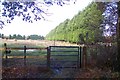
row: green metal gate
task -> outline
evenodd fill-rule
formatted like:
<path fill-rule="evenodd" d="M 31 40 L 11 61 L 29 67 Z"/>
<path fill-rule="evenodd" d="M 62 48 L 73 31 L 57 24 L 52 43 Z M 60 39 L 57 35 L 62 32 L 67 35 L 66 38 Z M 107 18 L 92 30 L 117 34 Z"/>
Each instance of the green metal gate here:
<path fill-rule="evenodd" d="M 60 68 L 81 68 L 81 47 L 77 46 L 49 46 L 48 49 L 49 47 L 48 52 L 48 57 L 47 55 L 48 59 L 47 57 L 48 61 L 48 66 L 53 68 L 53 67 L 57 68 L 55 67 Z"/>

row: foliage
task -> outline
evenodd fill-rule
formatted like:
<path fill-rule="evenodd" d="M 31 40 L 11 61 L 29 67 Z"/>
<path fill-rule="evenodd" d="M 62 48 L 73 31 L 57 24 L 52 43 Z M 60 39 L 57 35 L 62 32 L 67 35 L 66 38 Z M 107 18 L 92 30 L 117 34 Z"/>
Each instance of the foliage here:
<path fill-rule="evenodd" d="M 81 42 L 79 43 L 91 42 L 100 41 L 100 39 L 102 36 L 102 31 L 100 29 L 100 25 L 102 21 L 102 13 L 98 8 L 98 7 L 97 3 L 92 3 L 88 5 L 84 10 L 80 12 L 71 19 L 72 20 L 67 19 L 63 22 L 61 23 L 54 29 L 48 34 L 47 33 L 46 39 L 51 40 L 59 40 L 73 42 Z"/>
<path fill-rule="evenodd" d="M 4 38 L 4 34 L 1 34 L 0 32 L 0 38 L 4 39 L 2 38 Z"/>
<path fill-rule="evenodd" d="M 104 17 L 103 22 L 101 25 L 103 29 L 104 35 L 107 36 L 112 36 L 116 34 L 116 29 L 117 25 L 118 15 L 117 10 L 118 12 L 117 7 L 118 7 L 116 2 L 112 2 L 108 3 L 105 3 L 105 10 L 103 14 Z"/>
<path fill-rule="evenodd" d="M 48 7 L 53 5 L 56 4 L 59 6 L 62 6 L 67 4 L 71 2 L 70 1 L 76 2 L 74 1 L 76 0 L 43 0 L 39 1 L 39 0 L 34 1 L 30 0 L 29 1 L 25 0 L 17 0 L 13 1 L 9 0 L 5 0 L 0 2 L 2 4 L 1 8 L 2 7 L 1 11 L 0 11 L 2 14 L 2 16 L 0 16 L 0 28 L 3 28 L 3 24 L 4 26 L 7 21 L 7 23 L 11 23 L 11 22 L 15 17 L 16 16 L 21 16 L 23 20 L 24 21 L 32 23 L 34 20 L 37 21 L 43 19 L 45 20 L 45 15 L 47 15 L 47 16 L 51 14 L 46 11 L 48 11 Z M 1 18 L 5 18 L 6 20 L 5 22 L 4 19 Z"/>
<path fill-rule="evenodd" d="M 7 36 L 3 36 L 5 35 L 0 33 L 0 38 L 5 39 L 5 38 L 8 39 L 16 39 L 23 40 L 27 39 L 38 40 L 39 39 L 40 40 L 44 40 L 44 36 L 38 35 L 31 35 L 27 36 L 23 35 L 23 36 L 19 34 L 15 34 Z"/>
<path fill-rule="evenodd" d="M 29 37 L 29 39 L 36 40 L 41 39 L 39 40 L 44 40 L 44 37 L 43 36 L 35 35 L 31 35 L 27 37 Z"/>
<path fill-rule="evenodd" d="M 13 39 L 26 39 L 19 34 L 18 35 L 14 34 L 13 36 L 9 35 L 10 38 Z"/>
<path fill-rule="evenodd" d="M 114 67 L 118 64 L 116 64 L 117 52 L 117 45 L 115 44 L 110 44 L 112 45 L 105 43 L 100 43 L 98 44 L 93 46 L 89 46 L 89 48 L 87 48 L 88 58 L 88 63 L 89 61 L 92 67 L 94 63 L 94 67 L 96 67 L 97 65 L 97 67 L 102 69 L 107 67 L 108 68 L 113 71 L 114 71 Z"/>

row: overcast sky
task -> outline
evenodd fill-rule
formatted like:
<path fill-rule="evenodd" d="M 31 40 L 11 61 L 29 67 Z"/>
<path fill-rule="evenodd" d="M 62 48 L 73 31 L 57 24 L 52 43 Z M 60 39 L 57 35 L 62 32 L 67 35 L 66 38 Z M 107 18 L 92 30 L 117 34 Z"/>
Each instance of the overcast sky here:
<path fill-rule="evenodd" d="M 29 23 L 22 21 L 23 20 L 19 17 L 16 17 L 12 22 L 11 24 L 6 24 L 2 30 L 0 30 L 0 32 L 6 35 L 12 34 L 10 35 L 16 34 L 27 35 L 36 34 L 45 36 L 47 34 L 58 25 L 60 24 L 58 23 L 60 23 L 67 19 L 67 18 L 70 19 L 80 11 L 84 9 L 92 0 L 77 0 L 76 4 L 71 3 L 70 5 L 64 5 L 63 7 L 56 5 L 49 7 L 49 11 L 48 12 L 53 14 L 51 16 L 47 16 L 46 18 L 48 21 L 41 20 L 36 22 L 34 20 L 34 23 Z"/>

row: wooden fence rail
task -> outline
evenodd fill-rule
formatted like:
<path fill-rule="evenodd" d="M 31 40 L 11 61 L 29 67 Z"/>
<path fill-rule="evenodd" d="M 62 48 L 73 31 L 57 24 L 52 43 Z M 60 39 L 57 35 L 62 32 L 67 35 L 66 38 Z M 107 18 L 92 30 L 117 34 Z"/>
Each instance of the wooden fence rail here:
<path fill-rule="evenodd" d="M 10 47 L 12 48 L 8 48 L 6 49 L 12 50 L 24 50 L 24 46 L 23 48 L 15 47 Z M 26 50 L 30 49 L 37 50 L 46 50 L 48 48 L 27 48 L 26 46 Z M 1 52 L 3 50 L 5 50 L 5 48 L 0 48 Z"/>
<path fill-rule="evenodd" d="M 6 43 L 4 43 L 4 47 L 2 48 L 0 48 L 1 51 L 2 49 L 5 54 L 5 58 L 7 61 L 8 57 L 8 54 L 10 54 L 11 50 L 23 50 L 23 53 L 24 65 L 26 65 L 26 60 L 27 56 L 26 52 L 27 54 L 27 50 L 31 49 L 34 50 L 47 50 L 47 54 L 49 52 L 48 47 L 42 48 L 35 48 L 24 46 L 20 48 L 18 47 L 13 47 L 9 48 L 11 47 L 8 48 Z M 19 58 L 15 56 L 14 56 L 14 57 Z M 49 59 L 46 60 L 48 61 Z M 22 56 L 18 56 L 20 57 Z M 38 55 L 37 57 L 39 57 Z M 48 58 L 50 57 L 46 57 Z M 36 56 L 35 55 L 35 57 L 36 57 Z"/>
<path fill-rule="evenodd" d="M 53 61 L 51 60 L 51 56 L 62 56 L 60 57 L 65 56 L 76 56 L 77 58 L 77 60 L 75 61 L 76 60 L 67 61 L 61 60 L 61 62 L 73 62 L 77 62 L 77 67 L 82 68 L 80 67 L 84 67 L 85 69 L 86 65 L 87 57 L 86 47 L 82 47 L 84 48 L 77 46 L 51 46 L 44 48 L 30 48 L 26 46 L 25 46 L 22 48 L 17 47 L 13 48 L 14 47 L 8 48 L 6 43 L 4 43 L 4 48 L 0 49 L 5 51 L 5 58 L 8 59 L 8 53 L 12 50 L 23 50 L 24 54 L 23 57 L 24 55 L 24 65 L 26 65 L 26 57 L 27 59 L 26 53 L 28 49 L 43 50 L 47 50 L 47 58 L 46 56 L 47 60 L 47 67 L 49 67 L 50 69 L 51 62 L 55 62 Z M 55 51 L 50 48 L 66 48 L 77 49 L 75 50 L 69 50 L 63 51 L 65 50 L 59 50 Z M 50 54 L 53 52 L 65 52 L 63 53 L 69 52 L 67 53 L 74 52 L 78 54 L 74 55 L 76 54 L 68 54 L 70 55 L 64 54 Z M 58 61 L 54 61 L 56 62 Z"/>

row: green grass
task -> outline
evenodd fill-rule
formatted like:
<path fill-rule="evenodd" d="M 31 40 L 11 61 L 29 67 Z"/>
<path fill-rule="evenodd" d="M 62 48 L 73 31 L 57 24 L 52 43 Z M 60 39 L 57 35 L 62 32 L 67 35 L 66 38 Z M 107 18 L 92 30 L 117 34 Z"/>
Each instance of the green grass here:
<path fill-rule="evenodd" d="M 43 56 L 47 54 L 47 51 L 45 50 L 38 50 L 34 51 L 28 51 L 26 52 L 26 56 Z M 10 54 L 7 55 L 9 56 L 24 56 L 24 51 L 14 50 L 12 50 Z"/>
<path fill-rule="evenodd" d="M 24 48 L 25 45 L 27 48 L 32 48 L 30 47 L 35 48 L 43 48 L 44 46 L 37 45 L 27 44 L 20 44 L 22 43 L 18 44 L 20 43 L 11 44 L 13 43 L 9 44 L 11 43 L 7 44 L 7 47 L 10 48 L 16 48 L 14 47 Z M 1 44 L 2 47 L 5 47 L 3 45 L 5 44 Z"/>
<path fill-rule="evenodd" d="M 75 52 L 74 51 L 77 51 L 79 49 L 77 48 L 56 48 L 52 47 L 51 50 L 54 51 L 73 51 L 71 52 L 51 52 L 51 55 L 62 55 L 60 54 L 65 55 L 76 55 L 79 53 Z M 28 51 L 27 49 L 26 53 L 26 56 L 46 56 L 47 54 L 47 49 L 45 50 L 40 50 Z M 64 60 L 63 61 L 65 60 L 72 61 L 77 61 L 78 56 L 51 56 L 52 60 L 53 58 L 60 61 L 60 60 Z M 24 56 L 24 50 L 20 51 L 21 50 L 11 50 L 11 53 L 7 55 L 10 56 Z M 22 47 L 25 45 L 21 44 L 16 43 L 18 44 L 7 44 L 7 47 L 10 48 L 14 48 L 18 47 L 19 48 L 24 48 Z M 29 44 L 26 45 L 28 49 L 29 48 L 31 47 L 34 48 L 43 48 L 43 46 L 38 46 Z M 3 51 L 3 57 L 5 55 Z"/>
<path fill-rule="evenodd" d="M 26 56 L 46 56 L 47 54 L 47 50 L 37 50 L 33 51 L 26 51 Z M 71 59 L 69 60 L 74 59 L 75 59 L 76 61 L 77 57 L 78 56 L 50 56 L 53 58 L 62 60 L 66 60 Z M 24 56 L 24 51 L 14 50 L 12 50 L 10 54 L 7 55 L 9 56 Z M 65 55 L 63 54 L 72 55 L 77 55 L 77 52 L 51 52 L 51 55 L 58 55 L 62 54 Z"/>
<path fill-rule="evenodd" d="M 78 51 L 78 48 L 59 48 L 58 47 L 56 48 L 56 47 L 53 47 L 51 48 L 51 51 L 60 51 L 60 52 L 51 52 L 51 55 L 63 55 L 63 56 L 50 56 L 55 59 L 59 61 L 61 60 L 64 61 L 65 60 L 66 61 L 67 60 L 67 61 L 77 61 L 78 57 L 77 55 L 78 55 L 78 52 L 76 52 L 76 51 Z M 69 55 L 76 55 L 76 56 L 69 56 Z M 72 51 L 72 52 L 66 52 L 66 51 Z M 64 55 L 68 55 L 68 56 L 64 56 Z M 63 52 L 62 52 L 63 51 Z M 64 51 L 65 51 L 65 52 Z M 74 51 L 75 51 L 75 52 Z"/>
<path fill-rule="evenodd" d="M 7 48 L 24 48 L 25 45 L 27 48 L 45 48 L 42 46 L 37 45 L 39 46 L 36 45 L 28 44 L 14 43 L 16 44 L 10 43 L 8 45 L 7 43 Z M 37 50 L 33 51 L 29 52 L 31 51 L 27 51 L 27 54 L 26 52 L 27 56 L 35 56 L 46 55 L 44 54 L 48 51 L 44 50 Z M 7 55 L 10 56 L 23 56 L 24 55 L 24 51 L 16 50 L 11 50 L 11 53 Z M 0 44 L 2 47 L 3 49 L 4 46 L 3 45 L 5 44 L 1 43 L 3 44 Z M 2 51 L 3 56 L 4 55 L 4 51 Z"/>

